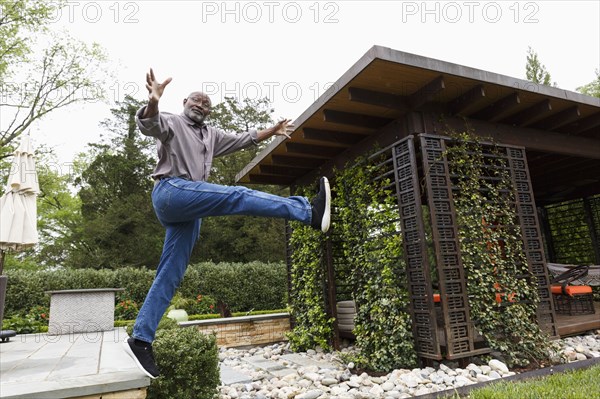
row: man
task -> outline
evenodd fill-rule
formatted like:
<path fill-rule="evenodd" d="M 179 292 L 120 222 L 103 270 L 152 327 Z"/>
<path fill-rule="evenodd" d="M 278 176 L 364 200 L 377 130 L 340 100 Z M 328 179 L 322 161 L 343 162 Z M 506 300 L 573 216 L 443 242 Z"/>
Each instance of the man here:
<path fill-rule="evenodd" d="M 166 229 L 165 241 L 155 278 L 136 320 L 132 336 L 124 344 L 125 351 L 133 358 L 140 369 L 152 379 L 160 375 L 153 358 L 152 345 L 157 327 L 185 273 L 194 244 L 199 236 L 201 218 L 212 216 L 237 215 L 246 215 L 283 218 L 302 222 L 326 233 L 330 223 L 330 190 L 328 180 L 322 176 L 318 193 L 311 203 L 304 197 L 294 196 L 285 198 L 241 187 L 231 187 L 207 183 L 213 157 L 231 153 L 277 135 L 288 136 L 294 126 L 286 119 L 265 130 L 233 134 L 208 126 L 204 122 L 211 110 L 211 101 L 203 92 L 192 92 L 183 102 L 184 109 L 181 115 L 159 112 L 158 104 L 166 86 L 171 82 L 171 77 L 159 84 L 151 68 L 146 78 L 149 95 L 148 104 L 137 112 L 136 119 L 142 134 L 156 138 L 159 160 L 152 176 L 156 182 L 152 194 L 153 207 L 160 222 Z"/>

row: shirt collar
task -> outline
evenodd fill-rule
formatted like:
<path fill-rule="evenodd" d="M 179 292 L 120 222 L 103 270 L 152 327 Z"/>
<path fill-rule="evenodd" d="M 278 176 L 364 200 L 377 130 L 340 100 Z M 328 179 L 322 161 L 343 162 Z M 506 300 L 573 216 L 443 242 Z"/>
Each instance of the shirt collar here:
<path fill-rule="evenodd" d="M 202 124 L 199 124 L 193 120 L 183 113 L 180 114 L 180 115 L 188 125 L 193 126 L 204 127 L 207 125 L 203 122 Z"/>

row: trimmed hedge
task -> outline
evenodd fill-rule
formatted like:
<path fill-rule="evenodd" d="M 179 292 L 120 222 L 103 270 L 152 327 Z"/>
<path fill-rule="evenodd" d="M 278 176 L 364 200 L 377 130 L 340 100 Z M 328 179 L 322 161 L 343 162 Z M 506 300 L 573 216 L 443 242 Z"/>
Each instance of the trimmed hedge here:
<path fill-rule="evenodd" d="M 287 296 L 286 266 L 282 263 L 253 263 L 203 263 L 191 265 L 187 271 L 179 291 L 181 297 L 195 299 L 199 294 L 208 295 L 227 304 L 231 312 L 245 312 L 253 310 L 264 310 L 285 308 Z M 13 270 L 7 271 L 8 281 L 5 309 L 5 318 L 17 314 L 25 314 L 36 306 L 49 306 L 49 297 L 44 291 L 56 290 L 100 288 L 125 288 L 124 292 L 118 294 L 118 299 L 130 299 L 141 305 L 152 283 L 156 271 L 143 268 L 122 268 L 114 270 L 76 269 L 64 269 L 53 271 L 43 271 Z"/>
<path fill-rule="evenodd" d="M 180 399 L 214 399 L 218 393 L 217 387 L 220 383 L 220 376 L 218 364 L 219 360 L 215 335 L 206 335 L 194 328 L 165 328 L 158 331 L 153 347 L 157 365 L 161 373 L 160 377 L 152 381 L 147 393 L 147 399 L 175 398 Z"/>

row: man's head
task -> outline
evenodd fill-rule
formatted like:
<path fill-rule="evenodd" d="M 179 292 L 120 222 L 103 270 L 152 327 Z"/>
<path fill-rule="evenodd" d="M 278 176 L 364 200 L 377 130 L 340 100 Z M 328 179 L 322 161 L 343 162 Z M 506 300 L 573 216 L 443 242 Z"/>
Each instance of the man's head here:
<path fill-rule="evenodd" d="M 184 114 L 195 122 L 200 124 L 204 122 L 205 118 L 210 114 L 212 106 L 210 98 L 206 94 L 202 92 L 197 91 L 191 93 L 188 97 L 183 100 L 184 110 Z"/>

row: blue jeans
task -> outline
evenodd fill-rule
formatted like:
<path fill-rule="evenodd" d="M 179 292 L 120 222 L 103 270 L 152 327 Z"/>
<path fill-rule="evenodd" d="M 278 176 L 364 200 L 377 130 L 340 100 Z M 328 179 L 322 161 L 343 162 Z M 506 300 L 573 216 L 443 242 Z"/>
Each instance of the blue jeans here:
<path fill-rule="evenodd" d="M 153 206 L 159 221 L 167 229 L 162 253 L 154 280 L 136 320 L 132 334 L 134 338 L 147 342 L 153 342 L 158 325 L 185 273 L 195 242 L 199 236 L 201 218 L 210 216 L 243 215 L 283 218 L 311 224 L 311 206 L 306 198 L 295 196 L 286 198 L 261 192 L 238 186 L 225 186 L 202 182 L 196 182 L 178 178 L 166 178 L 159 181 L 155 186 L 152 193 Z"/>

